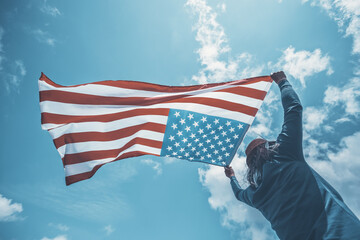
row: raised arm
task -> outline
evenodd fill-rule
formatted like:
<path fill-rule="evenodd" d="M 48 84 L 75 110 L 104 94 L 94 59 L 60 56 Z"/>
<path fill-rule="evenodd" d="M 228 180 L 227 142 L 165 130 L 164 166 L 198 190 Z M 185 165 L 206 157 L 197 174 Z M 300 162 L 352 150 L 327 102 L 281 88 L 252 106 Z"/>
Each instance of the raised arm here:
<path fill-rule="evenodd" d="M 284 111 L 284 122 L 282 128 L 282 130 L 277 139 L 277 142 L 280 144 L 279 149 L 279 156 L 284 157 L 288 160 L 293 160 L 304 161 L 302 146 L 302 106 L 298 96 L 286 78 L 285 74 L 281 71 L 271 75 L 272 79 L 277 83 L 280 89 L 281 94 L 281 98 Z"/>
<path fill-rule="evenodd" d="M 230 183 L 235 196 L 238 200 L 243 202 L 251 206 L 252 206 L 252 202 L 250 200 L 248 195 L 247 197 L 247 192 L 243 189 L 240 186 L 236 178 L 233 170 L 232 167 L 225 167 L 225 174 L 229 179 L 230 177 Z"/>

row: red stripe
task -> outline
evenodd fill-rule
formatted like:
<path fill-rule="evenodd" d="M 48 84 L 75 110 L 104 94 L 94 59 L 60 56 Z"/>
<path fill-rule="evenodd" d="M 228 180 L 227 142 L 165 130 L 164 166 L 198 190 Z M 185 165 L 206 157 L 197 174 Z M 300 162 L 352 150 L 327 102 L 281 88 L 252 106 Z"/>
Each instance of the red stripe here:
<path fill-rule="evenodd" d="M 107 164 L 105 163 L 98 165 L 93 168 L 92 171 L 79 174 L 75 175 L 68 176 L 65 178 L 66 182 L 66 185 L 69 185 L 79 181 L 85 180 L 91 178 L 102 165 Z M 112 162 L 122 159 L 127 158 L 140 156 L 145 155 L 154 155 L 144 152 L 139 151 L 135 151 L 133 152 L 129 152 L 124 154 L 120 156 Z"/>
<path fill-rule="evenodd" d="M 68 133 L 61 136 L 55 139 L 54 138 L 54 143 L 57 149 L 58 148 L 66 144 L 82 142 L 97 141 L 110 141 L 128 137 L 132 135 L 141 130 L 151 130 L 156 132 L 165 133 L 166 125 L 149 122 L 145 123 L 129 127 L 107 132 L 90 132 L 72 133 Z"/>
<path fill-rule="evenodd" d="M 84 84 L 75 85 L 71 86 L 63 86 L 55 83 L 50 80 L 46 75 L 42 73 L 39 80 L 43 81 L 47 83 L 52 86 L 62 88 L 82 86 L 87 84 L 102 85 L 122 88 L 139 90 L 148 91 L 167 92 L 171 93 L 178 92 L 190 91 L 209 88 L 221 85 L 240 85 L 254 83 L 262 81 L 272 82 L 271 76 L 263 76 L 245 79 L 226 82 L 218 83 L 214 83 L 201 85 L 183 86 L 168 86 L 155 84 L 136 81 L 120 80 L 114 81 L 110 80 Z"/>
<path fill-rule="evenodd" d="M 246 105 L 235 103 L 228 101 L 216 99 L 207 98 L 199 97 L 188 97 L 190 98 L 185 98 L 171 101 L 168 103 L 196 103 L 209 106 L 220 108 L 232 111 L 243 113 L 248 115 L 255 116 L 258 109 Z"/>
<path fill-rule="evenodd" d="M 228 88 L 215 91 L 213 92 L 225 92 L 235 94 L 252 98 L 260 100 L 263 100 L 265 97 L 267 93 L 266 91 L 263 91 L 255 89 L 243 87 L 234 87 L 232 88 Z"/>
<path fill-rule="evenodd" d="M 118 149 L 104 150 L 93 151 L 78 153 L 70 154 L 66 154 L 63 158 L 63 164 L 66 165 L 81 163 L 94 160 L 109 158 L 114 158 L 120 154 L 122 152 L 128 148 L 136 144 L 139 144 L 147 146 L 161 149 L 162 147 L 162 143 L 161 141 L 151 140 L 138 137 L 133 139 L 128 142 L 122 147 Z"/>
<path fill-rule="evenodd" d="M 92 116 L 80 116 L 64 115 L 51 113 L 41 112 L 41 120 L 42 124 L 65 124 L 69 123 L 92 122 L 109 122 L 121 119 L 124 119 L 137 116 L 150 115 L 156 115 L 167 116 L 169 112 L 169 108 L 159 108 L 155 109 L 137 109 L 116 113 L 100 115 Z"/>
<path fill-rule="evenodd" d="M 100 96 L 78 93 L 69 92 L 53 90 L 40 91 L 40 102 L 47 101 L 51 101 L 65 103 L 79 104 L 98 105 L 125 105 L 146 106 L 164 102 L 180 98 L 190 96 L 188 95 L 181 95 L 158 97 L 120 97 Z"/>

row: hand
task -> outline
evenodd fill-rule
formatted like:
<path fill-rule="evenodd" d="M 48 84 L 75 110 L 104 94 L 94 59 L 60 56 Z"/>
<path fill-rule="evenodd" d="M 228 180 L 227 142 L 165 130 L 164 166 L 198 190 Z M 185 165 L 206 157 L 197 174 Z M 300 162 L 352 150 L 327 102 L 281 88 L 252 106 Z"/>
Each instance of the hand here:
<path fill-rule="evenodd" d="M 280 72 L 271 73 L 271 76 L 270 74 L 271 79 L 277 83 L 278 84 L 282 81 L 286 79 L 286 76 L 284 72 L 282 71 L 278 71 Z"/>
<path fill-rule="evenodd" d="M 229 178 L 233 176 L 235 176 L 234 169 L 233 171 L 232 167 L 228 166 L 230 167 L 224 167 L 225 171 L 225 175 Z"/>

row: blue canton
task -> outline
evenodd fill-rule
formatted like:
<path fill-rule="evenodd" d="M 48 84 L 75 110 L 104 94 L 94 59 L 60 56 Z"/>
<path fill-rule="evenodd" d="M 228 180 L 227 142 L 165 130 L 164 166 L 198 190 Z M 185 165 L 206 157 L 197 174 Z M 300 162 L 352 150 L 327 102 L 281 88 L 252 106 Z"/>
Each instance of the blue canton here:
<path fill-rule="evenodd" d="M 249 125 L 242 122 L 229 119 L 202 114 L 194 112 L 174 109 L 170 109 L 162 147 L 161 152 L 161 156 L 172 157 L 193 161 L 202 162 L 220 166 L 228 166 L 231 162 L 245 134 L 249 127 Z"/>

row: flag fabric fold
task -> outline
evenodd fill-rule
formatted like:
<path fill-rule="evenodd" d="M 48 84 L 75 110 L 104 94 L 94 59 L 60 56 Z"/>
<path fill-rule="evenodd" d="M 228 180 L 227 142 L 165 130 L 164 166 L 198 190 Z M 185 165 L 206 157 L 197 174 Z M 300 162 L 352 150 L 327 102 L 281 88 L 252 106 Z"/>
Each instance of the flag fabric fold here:
<path fill-rule="evenodd" d="M 135 81 L 104 81 L 71 86 L 62 86 L 55 83 L 42 73 L 39 82 L 40 103 L 42 128 L 48 131 L 53 138 L 54 144 L 62 159 L 65 172 L 66 185 L 90 178 L 103 164 L 126 158 L 148 155 L 171 157 L 221 166 L 229 165 L 263 101 L 271 85 L 272 81 L 269 76 L 264 76 L 221 83 L 187 86 L 167 86 Z"/>

